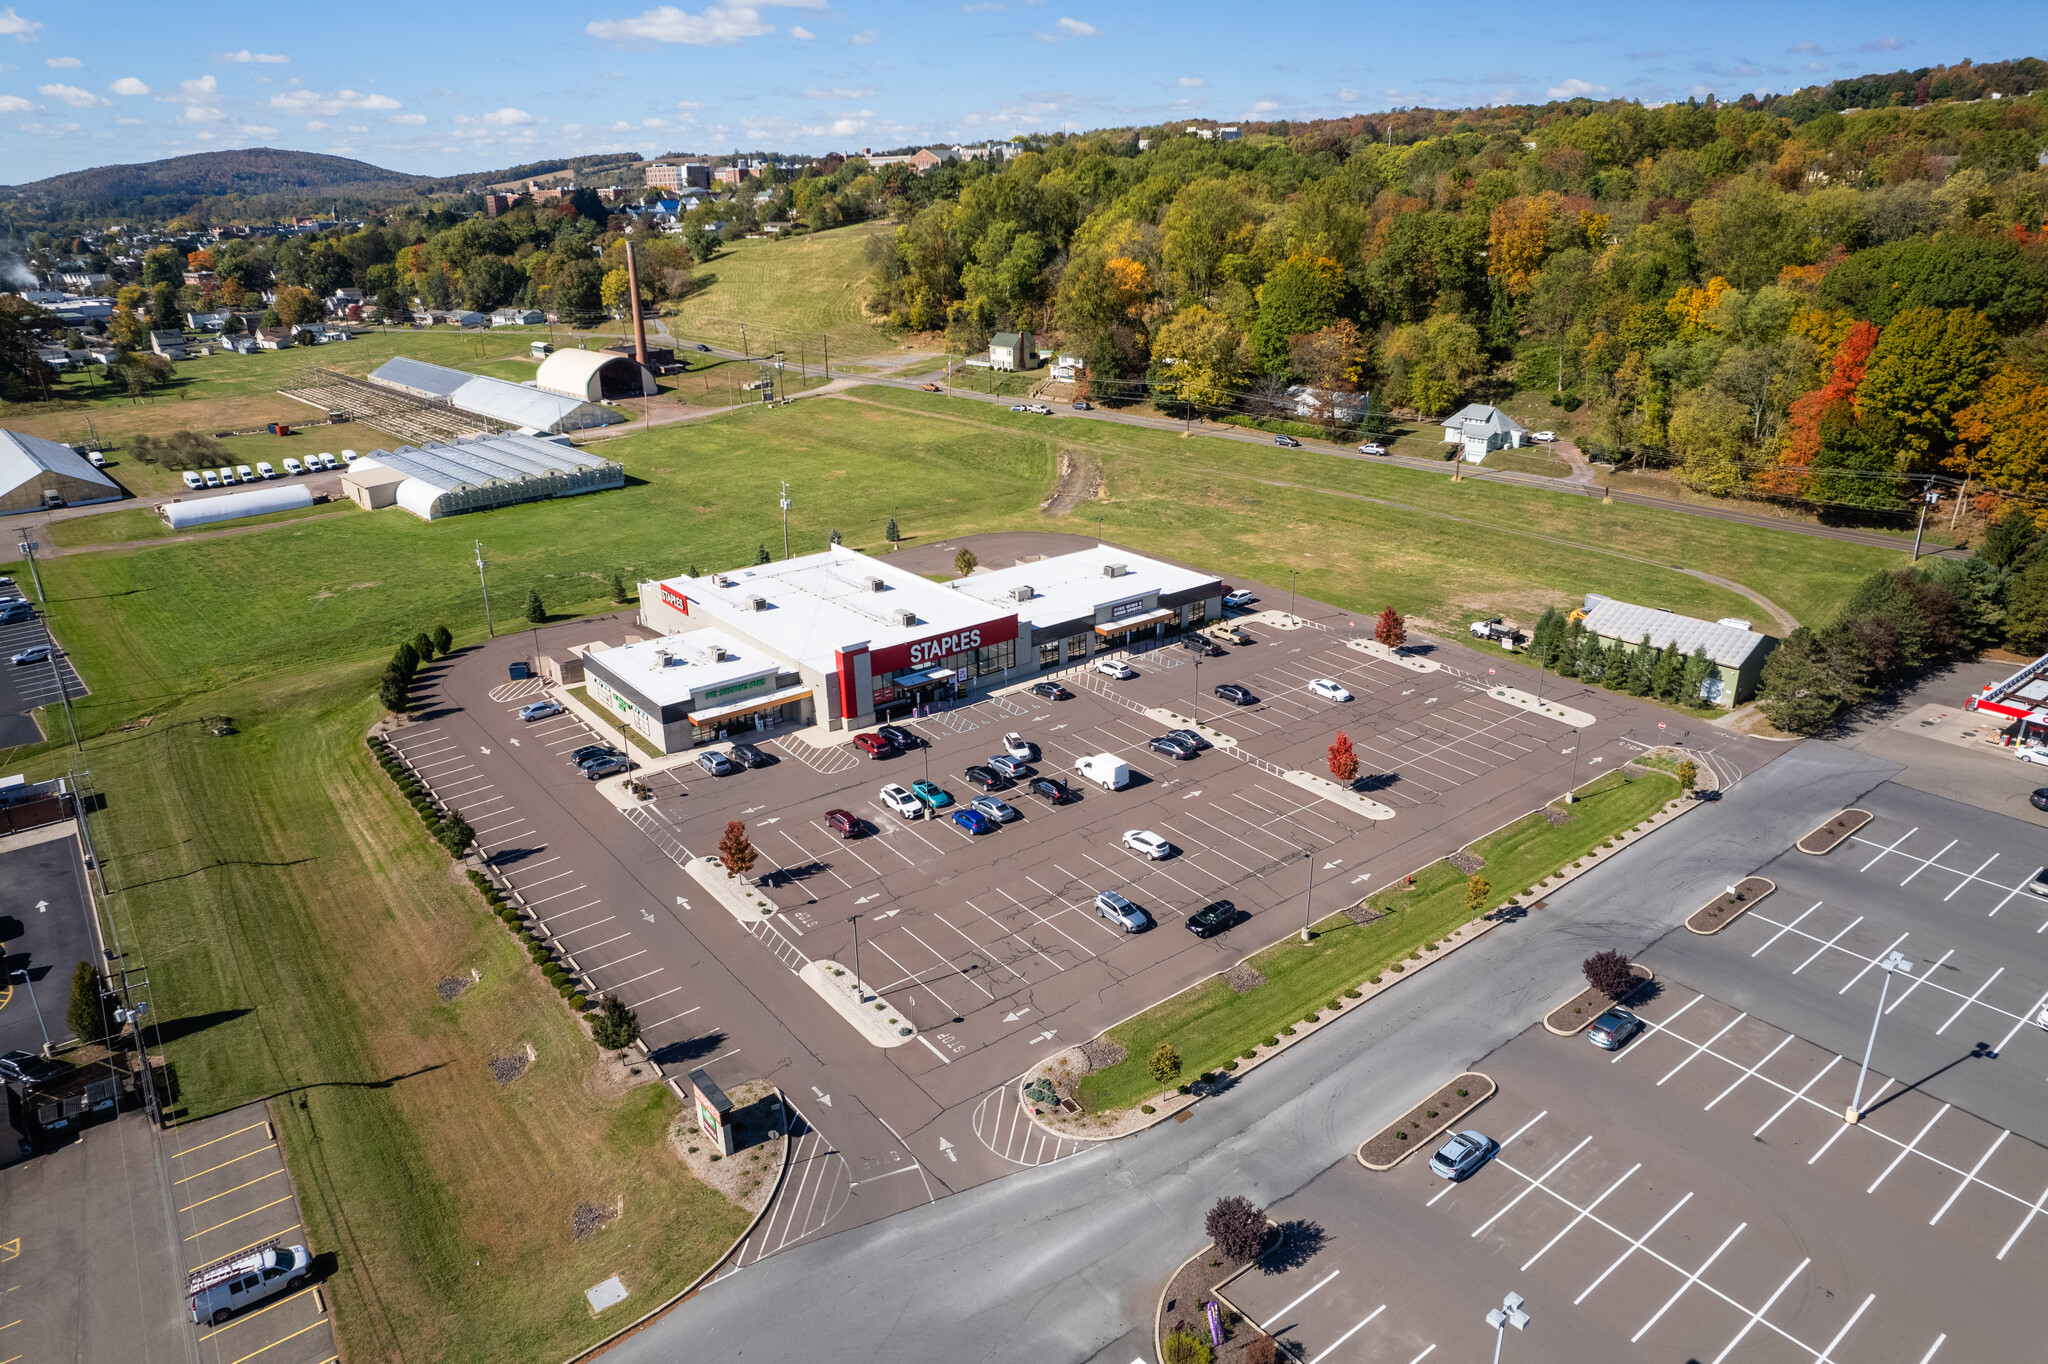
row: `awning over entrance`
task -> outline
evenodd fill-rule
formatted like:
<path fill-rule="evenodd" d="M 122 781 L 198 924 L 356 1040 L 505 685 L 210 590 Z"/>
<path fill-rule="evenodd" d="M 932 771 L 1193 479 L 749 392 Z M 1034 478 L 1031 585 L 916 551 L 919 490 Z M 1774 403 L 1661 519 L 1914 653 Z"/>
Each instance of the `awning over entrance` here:
<path fill-rule="evenodd" d="M 784 689 L 730 705 L 692 712 L 688 718 L 692 724 L 701 726 L 778 707 L 813 695 L 813 688 L 806 686 Z"/>
<path fill-rule="evenodd" d="M 1094 627 L 1097 634 L 1106 637 L 1112 637 L 1139 628 L 1177 617 L 1177 610 L 1173 608 L 1162 608 L 1118 622 L 1100 624 Z"/>
<path fill-rule="evenodd" d="M 894 679 L 894 685 L 900 688 L 911 688 L 949 679 L 955 676 L 955 670 L 941 667 L 926 669 L 898 674 Z"/>

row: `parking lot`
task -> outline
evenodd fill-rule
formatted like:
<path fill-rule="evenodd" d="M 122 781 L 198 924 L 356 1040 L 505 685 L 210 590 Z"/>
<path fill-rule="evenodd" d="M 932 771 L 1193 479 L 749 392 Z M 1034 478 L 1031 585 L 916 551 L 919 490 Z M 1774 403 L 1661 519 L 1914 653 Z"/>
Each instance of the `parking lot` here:
<path fill-rule="evenodd" d="M 59 704 L 67 694 L 74 700 L 88 693 L 68 657 L 49 632 L 40 614 L 31 619 L 0 625 L 0 747 L 35 744 L 56 734 L 45 735 L 30 712 L 38 707 Z M 18 665 L 9 661 L 19 652 L 40 646 L 52 648 L 52 657 L 42 662 Z M 0 604 L 25 597 L 21 583 L 0 586 Z M 61 729 L 63 719 L 58 715 L 55 723 Z"/>
<path fill-rule="evenodd" d="M 1314 1363 L 1489 1358 L 1496 1341 L 1483 1316 L 1510 1291 L 1523 1295 L 1532 1322 L 1505 1344 L 1504 1356 L 1518 1360 L 1781 1360 L 1859 1364 L 2028 1359 L 2040 1353 L 2032 1306 L 2048 1264 L 2048 1152 L 2025 1136 L 1982 1121 L 1873 1071 L 1864 1123 L 1851 1127 L 1840 1116 L 1855 1087 L 1854 1062 L 1682 986 L 1668 986 L 1636 1010 L 1651 1026 L 1616 1054 L 1533 1028 L 1478 1064 L 1502 1090 L 1465 1122 L 1501 1143 L 1499 1153 L 1461 1185 L 1431 1175 L 1422 1151 L 1385 1175 L 1344 1160 L 1269 1212 L 1293 1231 L 1295 1251 L 1234 1281 L 1227 1297 Z"/>

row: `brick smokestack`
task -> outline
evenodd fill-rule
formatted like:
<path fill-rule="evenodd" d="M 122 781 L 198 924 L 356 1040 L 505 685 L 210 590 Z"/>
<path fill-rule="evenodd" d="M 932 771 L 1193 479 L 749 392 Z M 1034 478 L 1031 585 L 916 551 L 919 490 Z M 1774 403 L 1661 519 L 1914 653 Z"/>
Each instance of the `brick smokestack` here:
<path fill-rule="evenodd" d="M 629 299 L 634 332 L 636 362 L 644 368 L 648 365 L 648 357 L 644 323 L 639 296 L 636 259 L 633 244 L 629 239 L 625 245 L 626 259 L 629 281 Z"/>

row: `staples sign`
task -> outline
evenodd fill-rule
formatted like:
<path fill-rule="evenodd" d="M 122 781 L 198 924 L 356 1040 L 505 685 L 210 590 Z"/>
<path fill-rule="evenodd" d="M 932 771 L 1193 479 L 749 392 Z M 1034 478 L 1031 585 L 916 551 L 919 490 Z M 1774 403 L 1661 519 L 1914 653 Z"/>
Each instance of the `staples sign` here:
<path fill-rule="evenodd" d="M 914 642 L 910 646 L 910 663 L 914 668 L 934 664 L 947 657 L 979 648 L 983 638 L 981 629 L 973 628 L 930 640 Z"/>
<path fill-rule="evenodd" d="M 660 584 L 661 595 L 666 603 L 685 614 L 689 614 L 689 603 L 687 597 L 664 582 Z"/>
<path fill-rule="evenodd" d="M 955 631 L 873 651 L 871 655 L 871 667 L 876 677 L 910 668 L 922 668 L 936 665 L 946 658 L 1016 639 L 1018 632 L 1017 618 L 1013 615 Z"/>

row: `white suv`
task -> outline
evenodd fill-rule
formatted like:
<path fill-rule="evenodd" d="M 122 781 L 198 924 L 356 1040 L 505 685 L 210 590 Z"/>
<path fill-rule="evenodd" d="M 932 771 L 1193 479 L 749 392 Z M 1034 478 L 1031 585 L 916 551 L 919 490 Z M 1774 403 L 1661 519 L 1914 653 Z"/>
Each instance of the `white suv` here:
<path fill-rule="evenodd" d="M 925 807 L 901 784 L 891 783 L 880 788 L 879 797 L 883 804 L 905 819 L 916 819 L 922 816 Z"/>
<path fill-rule="evenodd" d="M 1122 844 L 1127 849 L 1140 854 L 1151 860 L 1161 860 L 1171 855 L 1173 848 L 1168 841 L 1152 831 L 1127 831 L 1122 836 Z"/>
<path fill-rule="evenodd" d="M 1094 664 L 1094 669 L 1097 673 L 1120 680 L 1134 678 L 1138 674 L 1119 658 L 1097 658 Z"/>

